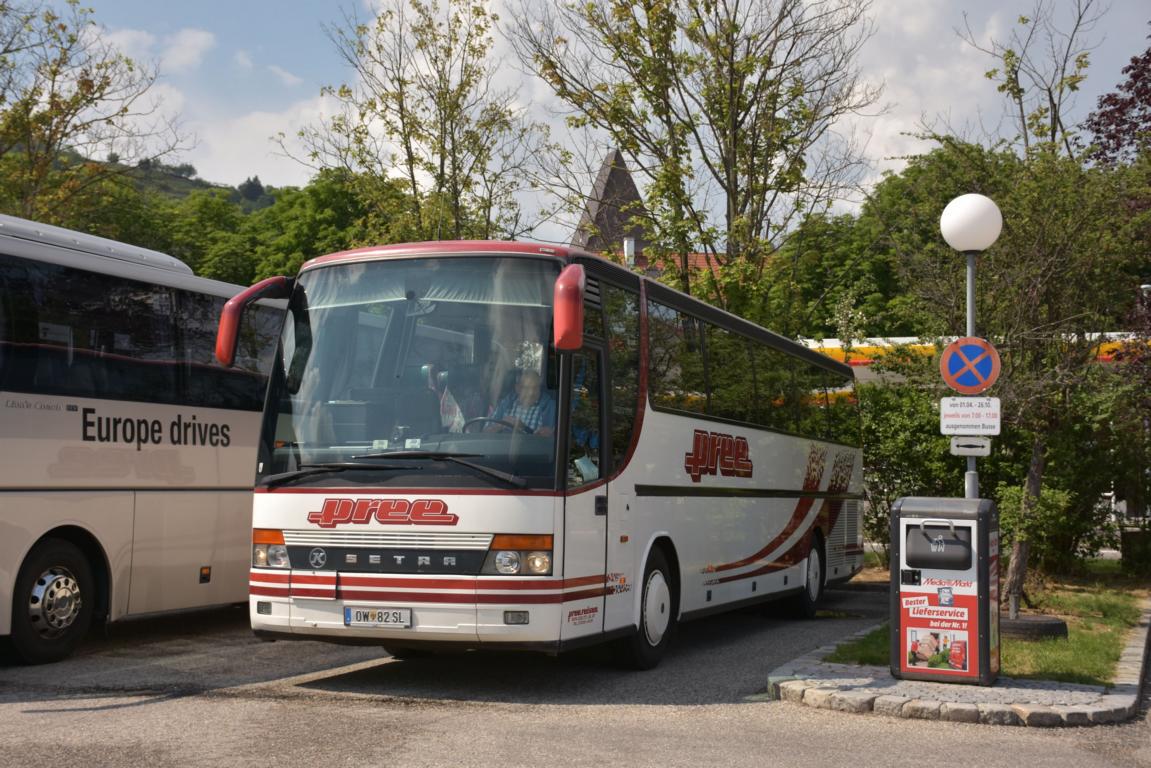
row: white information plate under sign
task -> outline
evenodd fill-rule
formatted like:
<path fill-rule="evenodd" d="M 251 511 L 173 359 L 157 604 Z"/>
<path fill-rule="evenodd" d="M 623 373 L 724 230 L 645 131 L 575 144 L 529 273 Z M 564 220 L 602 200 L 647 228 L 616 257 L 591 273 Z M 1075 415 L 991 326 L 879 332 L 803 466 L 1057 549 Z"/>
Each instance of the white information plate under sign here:
<path fill-rule="evenodd" d="M 942 435 L 995 436 L 1000 434 L 1000 398 L 964 397 L 948 397 L 940 399 L 940 429 Z"/>
<path fill-rule="evenodd" d="M 991 440 L 989 437 L 967 436 L 952 436 L 950 442 L 950 455 L 963 456 L 985 457 L 990 455 L 991 445 Z"/>

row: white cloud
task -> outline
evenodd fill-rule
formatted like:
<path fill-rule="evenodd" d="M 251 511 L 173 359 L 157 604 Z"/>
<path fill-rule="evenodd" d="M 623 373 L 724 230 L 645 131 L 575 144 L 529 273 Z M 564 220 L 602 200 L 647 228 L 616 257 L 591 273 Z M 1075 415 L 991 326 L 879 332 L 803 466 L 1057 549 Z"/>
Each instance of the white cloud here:
<path fill-rule="evenodd" d="M 234 54 L 233 61 L 241 68 L 247 70 L 251 70 L 254 66 L 252 58 L 247 51 L 239 50 Z"/>
<path fill-rule="evenodd" d="M 129 58 L 142 61 L 153 57 L 156 38 L 153 34 L 142 30 L 128 29 L 121 29 L 117 30 L 105 30 L 102 34 L 103 39 L 112 45 Z"/>
<path fill-rule="evenodd" d="M 185 156 L 196 168 L 200 177 L 210 181 L 235 185 L 256 174 L 264 183 L 276 186 L 305 185 L 314 174 L 313 170 L 289 158 L 282 156 L 281 150 L 271 139 L 283 131 L 294 155 L 302 156 L 302 151 L 296 144 L 294 137 L 300 127 L 316 123 L 321 117 L 330 113 L 329 105 L 322 96 L 296 102 L 279 112 L 257 111 L 233 117 L 200 120 L 190 123 L 189 127 L 197 133 L 198 145 Z"/>
<path fill-rule="evenodd" d="M 161 72 L 168 74 L 189 72 L 198 68 L 204 56 L 216 43 L 215 35 L 209 31 L 193 28 L 185 28 L 165 38 L 165 47 L 161 57 Z"/>
<path fill-rule="evenodd" d="M 303 82 L 301 78 L 282 68 L 275 65 L 270 65 L 266 68 L 277 76 L 284 85 L 291 87 L 297 86 Z"/>

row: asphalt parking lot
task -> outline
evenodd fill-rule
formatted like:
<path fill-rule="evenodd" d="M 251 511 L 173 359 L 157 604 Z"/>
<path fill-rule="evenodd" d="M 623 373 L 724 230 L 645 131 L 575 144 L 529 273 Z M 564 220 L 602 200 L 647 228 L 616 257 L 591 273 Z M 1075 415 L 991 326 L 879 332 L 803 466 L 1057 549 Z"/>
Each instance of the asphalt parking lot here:
<path fill-rule="evenodd" d="M 819 619 L 796 621 L 749 609 L 682 626 L 667 659 L 655 670 L 641 673 L 621 669 L 607 647 L 559 657 L 507 654 L 462 654 L 398 662 L 377 649 L 306 642 L 263 643 L 250 635 L 245 609 L 227 609 L 112 626 L 106 637 L 92 638 L 72 660 L 41 667 L 0 666 L 0 766 L 141 766 L 232 765 L 237 763 L 442 766 L 559 764 L 597 766 L 617 764 L 673 766 L 790 764 L 923 767 L 924 744 L 959 765 L 1151 765 L 1151 742 L 1146 724 L 1058 732 L 907 721 L 806 709 L 767 699 L 767 672 L 791 658 L 883 620 L 887 611 L 884 592 L 833 590 Z"/>

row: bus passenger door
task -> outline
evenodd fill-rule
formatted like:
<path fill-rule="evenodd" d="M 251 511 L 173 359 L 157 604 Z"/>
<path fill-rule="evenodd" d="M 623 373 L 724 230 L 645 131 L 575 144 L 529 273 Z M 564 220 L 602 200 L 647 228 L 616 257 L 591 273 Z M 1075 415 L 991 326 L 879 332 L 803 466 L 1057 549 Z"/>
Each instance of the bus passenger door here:
<path fill-rule="evenodd" d="M 562 607 L 560 638 L 566 640 L 601 632 L 603 628 L 608 488 L 602 477 L 601 468 L 606 466 L 603 455 L 605 443 L 602 349 L 586 343 L 584 348 L 571 354 L 569 374 L 564 377 L 570 393 L 568 402 L 569 414 L 563 457 L 565 462 L 567 491 L 564 520 L 564 567 L 565 597 Z"/>

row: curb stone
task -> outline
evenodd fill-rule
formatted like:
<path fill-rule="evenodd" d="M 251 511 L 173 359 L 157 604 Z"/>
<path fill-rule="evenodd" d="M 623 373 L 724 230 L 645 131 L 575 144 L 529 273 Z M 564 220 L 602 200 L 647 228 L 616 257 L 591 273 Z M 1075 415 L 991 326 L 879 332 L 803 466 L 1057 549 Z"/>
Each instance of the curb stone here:
<path fill-rule="evenodd" d="M 1141 688 L 1147 668 L 1149 627 L 1151 623 L 1151 599 L 1142 600 L 1139 624 L 1129 633 L 1116 670 L 1115 683 L 1109 688 L 1046 681 L 1018 680 L 1002 677 L 993 685 L 986 687 L 895 679 L 885 667 L 836 664 L 824 660 L 837 646 L 824 646 L 786 663 L 769 674 L 768 690 L 771 699 L 852 714 L 874 713 L 883 716 L 984 724 L 1038 727 L 1080 726 L 1122 723 L 1137 714 Z M 841 642 L 857 639 L 874 631 L 878 624 L 842 638 Z"/>
<path fill-rule="evenodd" d="M 994 725 L 1019 725 L 1020 721 L 1018 716 L 1012 708 L 1006 705 L 994 704 L 977 704 L 980 715 L 980 723 Z"/>
<path fill-rule="evenodd" d="M 946 702 L 942 704 L 940 712 L 940 719 L 947 721 L 955 722 L 978 723 L 980 720 L 980 714 L 977 705 L 968 703 L 954 703 Z"/>
<path fill-rule="evenodd" d="M 901 717 L 903 708 L 910 699 L 901 696 L 887 695 L 877 697 L 873 704 L 873 711 L 879 714 L 896 717 Z"/>
<path fill-rule="evenodd" d="M 901 716 L 907 718 L 930 720 L 939 720 L 942 706 L 942 702 L 926 700 L 912 699 L 904 705 Z"/>

